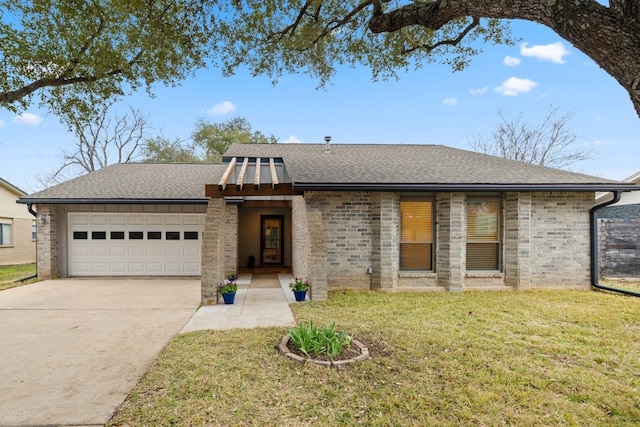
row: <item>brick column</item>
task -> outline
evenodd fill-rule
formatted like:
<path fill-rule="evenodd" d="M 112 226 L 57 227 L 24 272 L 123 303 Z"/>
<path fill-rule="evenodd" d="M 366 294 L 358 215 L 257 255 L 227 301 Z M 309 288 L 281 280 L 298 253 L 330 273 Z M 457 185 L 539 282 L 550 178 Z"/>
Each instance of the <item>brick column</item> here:
<path fill-rule="evenodd" d="M 58 222 L 60 217 L 55 205 L 42 204 L 37 206 L 38 217 L 44 216 L 46 219 L 44 223 L 37 219 L 37 242 L 36 246 L 37 268 L 37 274 L 39 279 L 50 279 L 59 277 L 59 251 Z"/>
<path fill-rule="evenodd" d="M 225 275 L 225 213 L 225 202 L 223 198 L 213 198 L 209 200 L 206 216 L 202 250 L 201 285 L 201 296 L 203 304 L 215 304 L 217 301 L 217 284 L 223 282 Z"/>
<path fill-rule="evenodd" d="M 531 248 L 530 244 L 531 228 L 531 193 L 507 193 L 505 197 L 504 207 L 505 223 L 504 238 L 504 250 L 505 286 L 511 286 L 515 289 L 524 290 L 531 288 Z"/>
<path fill-rule="evenodd" d="M 466 193 L 438 193 L 436 199 L 438 220 L 437 224 L 437 250 L 436 248 L 438 286 L 446 287 L 449 291 L 462 291 L 464 287 L 464 281 L 466 269 L 466 207 L 465 203 Z"/>
<path fill-rule="evenodd" d="M 309 239 L 309 245 L 307 249 L 308 256 L 307 257 L 308 276 L 311 282 L 310 296 L 314 300 L 326 300 L 328 297 L 328 270 L 327 251 L 326 232 L 322 212 L 317 208 L 312 207 L 310 202 L 306 204 L 306 219 L 308 227 Z"/>
<path fill-rule="evenodd" d="M 294 196 L 292 199 L 292 270 L 294 277 L 308 277 L 308 258 L 309 236 L 306 212 L 306 204 L 305 199 L 301 196 Z"/>
<path fill-rule="evenodd" d="M 400 219 L 399 206 L 399 193 L 380 192 L 373 197 L 380 202 L 378 206 L 374 206 L 379 213 L 377 224 L 371 224 L 374 228 L 375 246 L 379 251 L 374 268 L 372 286 L 375 289 L 395 289 L 397 286 L 399 266 L 399 223 Z"/>
<path fill-rule="evenodd" d="M 224 227 L 223 231 L 224 241 L 224 274 L 229 273 L 237 273 L 238 259 L 238 206 L 234 204 L 229 205 L 225 204 L 224 207 Z"/>

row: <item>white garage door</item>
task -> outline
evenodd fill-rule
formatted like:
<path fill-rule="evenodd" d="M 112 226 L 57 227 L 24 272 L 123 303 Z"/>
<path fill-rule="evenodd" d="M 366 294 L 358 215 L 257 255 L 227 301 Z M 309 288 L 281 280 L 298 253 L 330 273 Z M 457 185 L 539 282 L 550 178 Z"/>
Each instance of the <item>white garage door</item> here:
<path fill-rule="evenodd" d="M 180 276 L 201 275 L 201 249 L 205 218 L 204 214 L 159 214 L 127 213 L 69 213 L 69 272 L 71 276 Z"/>

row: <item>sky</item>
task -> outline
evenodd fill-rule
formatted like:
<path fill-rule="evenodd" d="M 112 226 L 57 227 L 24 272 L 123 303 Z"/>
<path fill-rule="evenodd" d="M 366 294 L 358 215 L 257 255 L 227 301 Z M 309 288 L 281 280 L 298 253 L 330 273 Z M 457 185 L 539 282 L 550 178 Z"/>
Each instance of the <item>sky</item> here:
<path fill-rule="evenodd" d="M 368 68 L 342 68 L 325 88 L 318 88 L 318 81 L 304 74 L 283 76 L 275 86 L 268 77 L 253 77 L 243 70 L 226 79 L 216 68 L 203 69 L 177 87 L 154 87 L 152 99 L 144 91 L 127 96 L 116 107 L 124 112 L 129 106 L 149 117 L 150 134 L 188 139 L 200 118 L 217 124 L 235 117 L 245 117 L 256 131 L 275 135 L 281 143 L 322 143 L 328 134 L 334 143 L 437 144 L 470 150 L 469 140 L 490 134 L 500 122 L 499 110 L 508 118 L 521 113 L 532 126 L 541 122 L 552 106 L 562 113 L 574 112 L 570 122 L 578 147 L 593 150 L 592 159 L 574 164 L 571 170 L 620 181 L 640 171 L 640 122 L 627 93 L 615 80 L 585 55 L 547 28 L 533 23 L 515 20 L 511 25 L 514 36 L 520 39 L 514 46 L 486 46 L 482 54 L 474 58 L 467 69 L 455 73 L 446 65 L 426 64 L 419 70 L 401 71 L 399 80 L 373 82 Z M 63 151 L 73 152 L 77 138 L 61 124 L 55 115 L 34 107 L 19 115 L 0 108 L 0 177 L 30 194 L 43 188 L 37 177 L 51 172 L 63 163 Z"/>

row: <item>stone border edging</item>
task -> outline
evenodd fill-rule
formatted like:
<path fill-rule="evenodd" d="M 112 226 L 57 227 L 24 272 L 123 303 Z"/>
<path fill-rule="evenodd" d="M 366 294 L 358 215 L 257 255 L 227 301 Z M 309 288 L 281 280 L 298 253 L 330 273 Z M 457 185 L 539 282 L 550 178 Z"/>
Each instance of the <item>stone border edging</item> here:
<path fill-rule="evenodd" d="M 331 361 L 321 360 L 302 357 L 291 352 L 288 347 L 288 343 L 290 338 L 288 334 L 283 336 L 283 337 L 278 347 L 280 354 L 291 359 L 302 363 L 311 362 L 322 366 L 333 367 L 341 366 L 365 360 L 370 357 L 369 350 L 363 343 L 356 339 L 352 339 L 351 342 L 357 347 L 361 354 L 353 358 L 341 360 Z"/>

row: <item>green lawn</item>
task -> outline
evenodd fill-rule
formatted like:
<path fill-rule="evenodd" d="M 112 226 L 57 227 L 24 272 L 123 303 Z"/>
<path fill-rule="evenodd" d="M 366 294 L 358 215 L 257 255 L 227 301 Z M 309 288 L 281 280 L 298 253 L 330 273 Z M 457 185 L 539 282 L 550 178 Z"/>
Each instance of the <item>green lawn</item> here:
<path fill-rule="evenodd" d="M 309 364 L 299 364 L 278 354 L 276 348 L 286 328 L 198 332 L 179 336 L 169 345 L 113 418 L 110 425 L 135 426 L 159 425 L 342 426 L 495 426 L 499 425 L 634 426 L 640 424 L 640 299 L 591 291 L 472 292 L 455 293 L 332 292 L 328 301 L 292 305 L 298 322 L 312 319 L 318 326 L 335 321 L 338 329 L 346 331 L 370 345 L 373 358 L 336 370 Z"/>
<path fill-rule="evenodd" d="M 26 277 L 32 276 L 36 274 L 36 264 L 23 264 L 25 265 L 20 265 L 0 266 L 0 290 L 1 290 L 25 284 L 21 282 L 15 283 L 16 281 Z M 32 279 L 29 283 L 33 281 Z"/>

